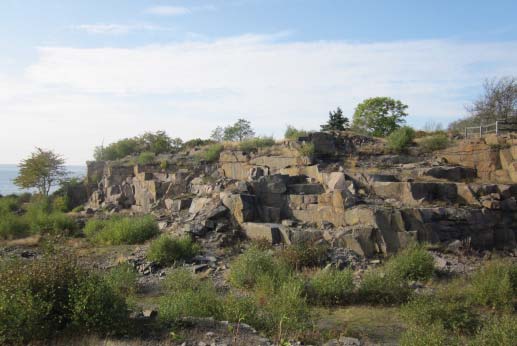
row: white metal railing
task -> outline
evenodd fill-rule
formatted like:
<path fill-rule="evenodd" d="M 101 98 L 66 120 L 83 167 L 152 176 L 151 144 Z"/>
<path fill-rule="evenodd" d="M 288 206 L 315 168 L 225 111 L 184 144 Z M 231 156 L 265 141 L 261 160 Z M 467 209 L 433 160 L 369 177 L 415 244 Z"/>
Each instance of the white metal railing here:
<path fill-rule="evenodd" d="M 466 140 L 469 136 L 476 137 L 481 137 L 486 134 L 493 133 L 494 133 L 499 136 L 500 132 L 500 125 L 505 122 L 503 121 L 497 121 L 494 123 L 486 125 L 482 125 L 474 127 L 466 127 L 465 129 L 465 133 L 464 133 Z"/>

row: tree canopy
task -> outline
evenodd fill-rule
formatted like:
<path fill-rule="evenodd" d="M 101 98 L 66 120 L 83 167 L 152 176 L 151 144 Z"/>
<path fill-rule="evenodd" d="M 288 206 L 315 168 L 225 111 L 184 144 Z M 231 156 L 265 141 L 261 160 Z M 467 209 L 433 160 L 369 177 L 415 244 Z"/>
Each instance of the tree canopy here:
<path fill-rule="evenodd" d="M 356 107 L 353 120 L 353 126 L 356 130 L 375 136 L 384 137 L 388 135 L 405 123 L 404 119 L 407 115 L 406 111 L 408 106 L 397 100 L 387 97 L 373 97 L 365 100 Z"/>
<path fill-rule="evenodd" d="M 64 165 L 65 161 L 61 156 L 49 150 L 44 150 L 40 148 L 36 148 L 36 151 L 32 153 L 30 157 L 21 161 L 19 165 L 19 175 L 14 179 L 14 183 L 21 188 L 24 189 L 36 188 L 41 195 L 48 196 L 50 190 L 52 186 L 56 185 L 66 178 L 67 172 Z"/>
<path fill-rule="evenodd" d="M 321 126 L 321 130 L 324 131 L 330 131 L 334 130 L 338 131 L 342 131 L 349 127 L 349 119 L 343 115 L 343 113 L 340 107 L 339 107 L 334 111 L 330 111 L 329 114 L 329 119 L 326 124 L 322 125 Z"/>
<path fill-rule="evenodd" d="M 179 138 L 172 138 L 164 131 L 158 131 L 154 132 L 148 132 L 136 137 L 122 139 L 107 146 L 99 146 L 94 149 L 94 158 L 97 160 L 114 160 L 121 159 L 129 155 L 139 154 L 143 152 L 151 152 L 156 155 L 166 153 L 174 152 L 182 147 L 183 141 Z"/>
<path fill-rule="evenodd" d="M 223 135 L 224 140 L 231 141 L 242 141 L 247 138 L 253 137 L 255 134 L 254 130 L 252 129 L 250 121 L 240 118 L 233 125 L 225 127 L 224 132 L 224 137 Z"/>

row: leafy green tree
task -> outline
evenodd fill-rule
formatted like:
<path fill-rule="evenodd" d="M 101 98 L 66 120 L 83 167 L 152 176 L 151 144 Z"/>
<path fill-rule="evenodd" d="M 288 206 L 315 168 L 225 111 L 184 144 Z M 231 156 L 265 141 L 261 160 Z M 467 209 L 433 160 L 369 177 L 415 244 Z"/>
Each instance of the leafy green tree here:
<path fill-rule="evenodd" d="M 349 127 L 349 119 L 343 115 L 343 113 L 340 107 L 338 107 L 336 111 L 330 111 L 329 114 L 329 119 L 327 123 L 323 125 L 321 125 L 321 130 L 324 131 L 330 131 L 334 130 L 338 131 L 342 131 Z"/>
<path fill-rule="evenodd" d="M 387 97 L 376 97 L 365 100 L 357 106 L 354 114 L 353 125 L 354 128 L 360 131 L 374 136 L 385 137 L 401 126 L 405 121 L 404 119 L 407 115 L 406 111 L 408 106 L 397 100 Z"/>
<path fill-rule="evenodd" d="M 251 126 L 250 121 L 241 118 L 237 120 L 237 121 L 234 125 L 228 126 L 224 129 L 224 134 L 223 139 L 229 141 L 241 141 L 247 138 L 253 137 L 255 133 Z"/>
<path fill-rule="evenodd" d="M 61 156 L 49 150 L 47 151 L 37 147 L 36 150 L 29 158 L 22 160 L 19 166 L 19 175 L 14 179 L 14 183 L 22 189 L 36 188 L 42 196 L 47 197 L 52 186 L 57 184 L 66 178 L 67 172 L 64 166 L 65 161 Z"/>

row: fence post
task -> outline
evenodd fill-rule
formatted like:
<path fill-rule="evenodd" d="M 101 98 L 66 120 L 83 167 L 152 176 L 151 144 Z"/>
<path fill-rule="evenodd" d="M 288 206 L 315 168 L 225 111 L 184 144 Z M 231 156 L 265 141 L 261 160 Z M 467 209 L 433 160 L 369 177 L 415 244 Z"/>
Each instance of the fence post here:
<path fill-rule="evenodd" d="M 496 136 L 498 136 L 498 121 L 496 121 L 495 126 Z"/>
<path fill-rule="evenodd" d="M 480 125 L 479 134 L 481 139 L 482 135 L 482 126 Z"/>

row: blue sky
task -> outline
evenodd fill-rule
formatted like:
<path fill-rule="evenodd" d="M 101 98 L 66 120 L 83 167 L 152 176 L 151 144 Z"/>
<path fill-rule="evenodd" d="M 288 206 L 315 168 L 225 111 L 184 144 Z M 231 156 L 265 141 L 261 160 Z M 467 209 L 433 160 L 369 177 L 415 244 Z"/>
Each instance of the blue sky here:
<path fill-rule="evenodd" d="M 38 146 L 53 149 L 65 155 L 69 163 L 80 163 L 90 158 L 94 146 L 144 132 L 162 129 L 185 139 L 208 136 L 213 127 L 230 123 L 241 117 L 250 119 L 259 134 L 281 136 L 287 123 L 313 130 L 325 121 L 329 110 L 339 106 L 350 116 L 358 102 L 371 96 L 393 96 L 410 105 L 408 123 L 419 128 L 431 120 L 445 124 L 465 114 L 463 107 L 480 93 L 483 79 L 517 73 L 517 1 L 415 1 L 245 0 L 209 1 L 137 0 L 1 0 L 0 6 L 0 141 L 0 163 L 16 163 Z"/>

